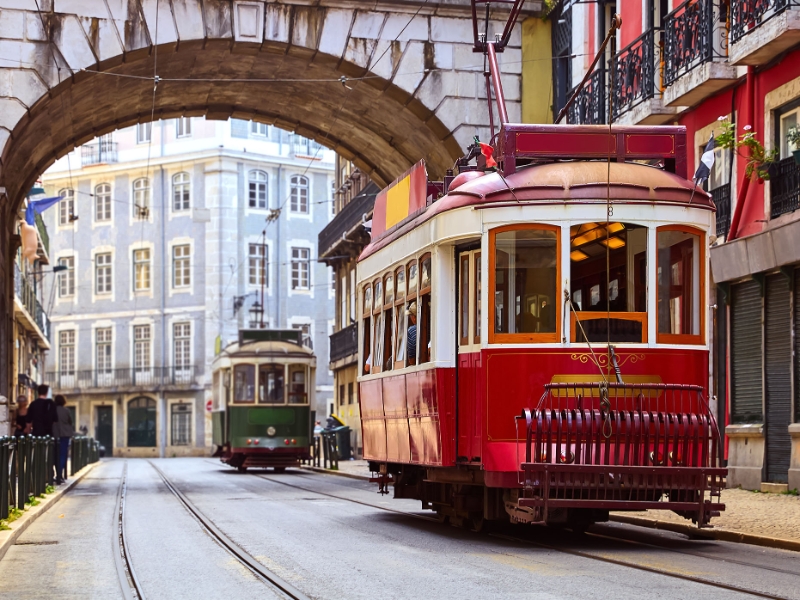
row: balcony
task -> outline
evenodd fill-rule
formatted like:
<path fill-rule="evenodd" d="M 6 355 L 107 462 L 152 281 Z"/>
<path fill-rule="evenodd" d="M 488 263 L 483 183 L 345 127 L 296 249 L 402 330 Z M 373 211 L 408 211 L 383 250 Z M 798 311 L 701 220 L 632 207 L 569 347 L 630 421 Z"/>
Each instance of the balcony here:
<path fill-rule="evenodd" d="M 605 99 L 605 69 L 600 69 L 593 73 L 569 109 L 567 115 L 567 123 L 572 124 L 605 124 L 607 119 L 607 111 Z M 572 97 L 574 89 L 567 96 Z"/>
<path fill-rule="evenodd" d="M 800 42 L 800 0 L 731 0 L 730 63 L 738 65 L 763 65 Z"/>
<path fill-rule="evenodd" d="M 39 235 L 39 243 L 37 259 L 43 264 L 49 264 L 49 235 L 40 213 L 35 213 L 35 222 Z"/>
<path fill-rule="evenodd" d="M 687 0 L 664 18 L 664 89 L 664 103 L 669 106 L 690 106 L 698 103 L 736 80 L 736 68 L 727 62 L 727 5 L 720 0 Z"/>
<path fill-rule="evenodd" d="M 180 367 L 120 368 L 112 369 L 64 370 L 57 372 L 53 371 L 45 373 L 44 382 L 60 393 L 107 393 L 111 391 L 128 392 L 149 392 L 167 389 L 202 388 L 202 369 L 197 366 Z"/>
<path fill-rule="evenodd" d="M 117 144 L 113 141 L 101 138 L 96 142 L 84 145 L 81 149 L 82 165 L 84 167 L 93 165 L 117 163 Z"/>
<path fill-rule="evenodd" d="M 612 76 L 612 120 L 618 124 L 662 124 L 668 122 L 676 113 L 675 108 L 664 106 L 657 83 L 660 83 L 659 61 L 662 51 L 660 40 L 662 31 L 654 28 L 647 31 L 613 57 L 610 62 L 610 72 Z M 656 44 L 660 45 L 656 53 Z"/>
<path fill-rule="evenodd" d="M 727 236 L 730 227 L 731 217 L 731 188 L 730 184 L 726 184 L 711 190 L 712 199 L 716 207 L 716 233 L 717 237 Z"/>
<path fill-rule="evenodd" d="M 330 362 L 333 363 L 351 357 L 351 360 L 345 361 L 344 365 L 354 362 L 358 349 L 358 335 L 357 324 L 354 323 L 334 333 L 330 337 Z"/>
<path fill-rule="evenodd" d="M 357 255 L 360 251 L 369 241 L 369 237 L 362 225 L 365 215 L 371 215 L 378 189 L 374 183 L 369 183 L 362 192 L 348 203 L 342 209 L 320 233 L 318 239 L 319 257 L 324 260 L 326 256 Z"/>
<path fill-rule="evenodd" d="M 795 211 L 800 207 L 800 165 L 796 165 L 793 156 L 782 160 L 778 163 L 776 169 L 777 173 L 771 176 L 770 180 L 771 200 L 770 218 L 775 218 L 781 215 Z"/>
<path fill-rule="evenodd" d="M 21 321 L 26 329 L 38 335 L 43 342 L 49 346 L 49 333 L 50 321 L 36 296 L 36 289 L 15 263 L 14 267 L 15 313 L 20 314 Z"/>

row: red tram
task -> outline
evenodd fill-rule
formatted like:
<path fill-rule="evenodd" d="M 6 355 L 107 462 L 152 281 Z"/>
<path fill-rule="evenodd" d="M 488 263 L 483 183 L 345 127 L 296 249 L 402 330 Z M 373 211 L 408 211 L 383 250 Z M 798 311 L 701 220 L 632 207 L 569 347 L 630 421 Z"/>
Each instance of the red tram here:
<path fill-rule="evenodd" d="M 488 520 L 581 526 L 608 519 L 609 510 L 669 509 L 704 526 L 721 511 L 720 493 L 726 470 L 718 465 L 719 432 L 706 400 L 709 383 L 709 287 L 707 261 L 715 208 L 710 196 L 687 179 L 685 127 L 525 125 L 507 123 L 493 43 L 485 44 L 501 123 L 493 149 L 498 171 L 487 169 L 492 153 L 472 147 L 480 166 L 470 166 L 466 157 L 457 163 L 460 173 L 440 183 L 429 181 L 422 161 L 377 196 L 370 241 L 358 262 L 359 384 L 364 453 L 383 491 L 392 481 L 396 498 L 415 498 L 453 523 L 479 527 Z"/>

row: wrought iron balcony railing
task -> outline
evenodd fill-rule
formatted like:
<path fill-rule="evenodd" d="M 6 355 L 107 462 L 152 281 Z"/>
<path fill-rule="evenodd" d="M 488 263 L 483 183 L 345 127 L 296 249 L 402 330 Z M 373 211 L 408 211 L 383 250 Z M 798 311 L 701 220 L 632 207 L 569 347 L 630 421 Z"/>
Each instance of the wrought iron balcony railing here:
<path fill-rule="evenodd" d="M 731 188 L 730 184 L 726 184 L 711 190 L 712 198 L 716 207 L 716 235 L 719 237 L 726 236 L 730 228 L 731 216 L 731 199 L 730 192 Z"/>
<path fill-rule="evenodd" d="M 49 235 L 46 227 L 42 217 L 40 213 L 35 213 L 35 223 L 39 234 L 40 240 L 41 245 L 44 250 L 45 254 L 49 257 Z"/>
<path fill-rule="evenodd" d="M 771 196 L 771 218 L 775 218 L 781 215 L 797 210 L 800 206 L 800 165 L 796 164 L 793 157 L 782 159 L 778 164 L 776 169 L 777 173 L 771 176 L 770 180 Z"/>
<path fill-rule="evenodd" d="M 610 62 L 610 70 L 612 77 L 611 101 L 612 105 L 612 117 L 615 121 L 622 115 L 641 103 L 655 96 L 658 69 L 656 46 L 662 31 L 654 28 L 647 31 L 613 57 Z"/>
<path fill-rule="evenodd" d="M 330 356 L 329 360 L 333 362 L 337 361 L 357 353 L 358 347 L 358 343 L 357 324 L 354 323 L 334 333 L 330 337 Z"/>
<path fill-rule="evenodd" d="M 605 99 L 605 74 L 605 69 L 597 69 L 592 75 L 568 110 L 567 122 L 571 124 L 605 124 L 607 119 L 607 111 Z M 571 97 L 574 92 L 574 88 L 567 96 Z"/>
<path fill-rule="evenodd" d="M 45 373 L 44 382 L 49 385 L 55 390 L 78 390 L 83 393 L 87 393 L 101 389 L 114 388 L 136 388 L 155 389 L 167 386 L 175 386 L 186 387 L 200 384 L 199 378 L 202 374 L 201 369 L 196 365 L 181 367 L 118 368 L 80 370 L 64 369 Z"/>
<path fill-rule="evenodd" d="M 726 55 L 727 45 L 725 27 L 727 19 L 727 5 L 720 6 L 720 0 L 687 0 L 666 16 L 663 24 L 664 56 L 664 85 L 670 85 L 681 76 L 687 73 L 703 63 L 711 61 L 715 56 L 721 57 Z"/>
<path fill-rule="evenodd" d="M 82 162 L 82 166 L 88 166 L 98 164 L 117 163 L 117 143 L 110 140 L 101 139 L 96 142 L 84 145 L 81 149 Z"/>
<path fill-rule="evenodd" d="M 41 332 L 46 340 L 49 341 L 50 337 L 49 327 L 50 321 L 45 311 L 36 296 L 36 292 L 35 288 L 24 274 L 20 270 L 16 262 L 14 265 L 14 272 L 15 294 L 25 308 L 28 314 Z"/>
<path fill-rule="evenodd" d="M 733 44 L 752 31 L 756 29 L 765 22 L 778 15 L 788 8 L 795 7 L 800 7 L 800 0 L 731 0 L 731 20 L 730 39 Z"/>

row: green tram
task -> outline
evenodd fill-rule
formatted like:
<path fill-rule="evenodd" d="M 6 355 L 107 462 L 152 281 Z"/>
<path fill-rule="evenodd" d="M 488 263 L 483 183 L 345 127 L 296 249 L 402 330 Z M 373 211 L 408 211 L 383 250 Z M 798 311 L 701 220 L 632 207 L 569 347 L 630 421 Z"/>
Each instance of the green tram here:
<path fill-rule="evenodd" d="M 297 330 L 240 330 L 238 342 L 231 344 L 219 352 L 212 363 L 213 405 L 212 409 L 213 441 L 217 448 L 215 453 L 224 463 L 243 471 L 250 467 L 271 467 L 278 471 L 300 464 L 300 460 L 310 458 L 310 447 L 313 437 L 314 414 L 311 410 L 314 400 L 316 358 L 312 351 L 301 344 L 301 331 Z"/>

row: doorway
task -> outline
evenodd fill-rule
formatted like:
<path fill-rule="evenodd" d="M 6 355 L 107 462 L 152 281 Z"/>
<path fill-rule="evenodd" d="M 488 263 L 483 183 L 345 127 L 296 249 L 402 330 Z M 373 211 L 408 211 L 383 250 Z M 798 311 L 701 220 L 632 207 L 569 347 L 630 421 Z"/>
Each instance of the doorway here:
<path fill-rule="evenodd" d="M 95 409 L 95 428 L 94 437 L 105 449 L 105 456 L 113 456 L 113 406 L 97 406 Z"/>
<path fill-rule="evenodd" d="M 456 258 L 457 282 L 457 299 L 456 322 L 458 355 L 457 361 L 458 433 L 458 443 L 457 454 L 460 460 L 479 463 L 481 459 L 481 430 L 476 416 L 482 400 L 479 396 L 483 386 L 479 385 L 481 364 L 481 253 L 479 243 L 457 249 Z"/>

